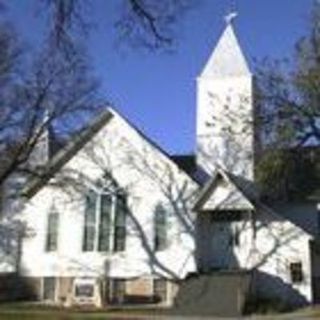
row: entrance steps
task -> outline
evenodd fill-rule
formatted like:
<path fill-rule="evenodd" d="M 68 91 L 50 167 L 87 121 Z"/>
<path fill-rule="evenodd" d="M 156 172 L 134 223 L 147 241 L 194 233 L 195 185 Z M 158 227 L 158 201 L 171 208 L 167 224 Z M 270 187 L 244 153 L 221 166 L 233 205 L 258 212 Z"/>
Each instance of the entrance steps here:
<path fill-rule="evenodd" d="M 251 273 L 247 271 L 215 271 L 207 274 L 194 274 L 182 282 L 175 300 L 175 305 L 173 309 L 173 313 L 181 315 L 218 316 L 224 316 L 233 317 L 242 315 L 247 297 L 249 293 L 251 280 Z"/>

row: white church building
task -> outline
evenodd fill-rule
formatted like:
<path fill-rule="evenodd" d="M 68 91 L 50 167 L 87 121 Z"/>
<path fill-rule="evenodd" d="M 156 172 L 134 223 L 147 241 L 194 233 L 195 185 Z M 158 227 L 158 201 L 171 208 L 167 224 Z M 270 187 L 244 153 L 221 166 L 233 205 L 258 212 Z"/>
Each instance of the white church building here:
<path fill-rule="evenodd" d="M 196 150 L 194 156 L 172 156 L 165 152 L 116 111 L 110 107 L 53 156 L 46 165 L 45 174 L 28 182 L 24 188 L 23 199 L 17 204 L 3 205 L 2 230 L 9 219 L 5 211 L 20 210 L 15 216 L 25 227 L 19 242 L 5 241 L 0 250 L 0 300 L 8 291 L 15 275 L 20 286 L 19 293 L 27 291 L 32 299 L 61 305 L 92 304 L 99 306 L 127 303 L 147 303 L 170 307 L 190 282 L 201 281 L 201 277 L 215 279 L 217 296 L 212 304 L 224 299 L 242 309 L 248 296 L 280 299 L 289 305 L 304 305 L 318 302 L 320 297 L 320 247 L 316 240 L 320 227 L 316 201 L 279 207 L 270 206 L 261 200 L 255 182 L 255 166 L 259 145 L 256 129 L 255 83 L 234 31 L 232 23 L 228 23 L 214 50 L 197 80 Z"/>

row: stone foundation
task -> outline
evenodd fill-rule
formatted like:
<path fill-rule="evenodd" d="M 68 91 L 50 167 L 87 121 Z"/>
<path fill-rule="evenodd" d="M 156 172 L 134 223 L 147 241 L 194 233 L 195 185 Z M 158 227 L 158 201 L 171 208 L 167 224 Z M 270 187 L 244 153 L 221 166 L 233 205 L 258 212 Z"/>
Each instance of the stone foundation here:
<path fill-rule="evenodd" d="M 127 280 L 126 283 L 126 293 L 129 295 L 139 295 L 144 296 L 142 295 L 148 296 L 152 295 L 152 283 L 150 279 L 137 279 L 133 280 Z"/>
<path fill-rule="evenodd" d="M 154 285 L 154 278 L 149 278 L 125 279 L 113 279 L 107 278 L 103 280 L 98 280 L 94 281 L 94 295 L 89 303 L 99 307 L 111 305 L 114 303 L 121 304 L 153 304 L 161 306 L 167 306 L 171 305 L 178 291 L 178 285 L 168 280 L 162 280 L 166 282 L 163 286 L 166 298 L 161 300 L 156 295 Z M 75 296 L 75 278 L 69 277 L 63 277 L 51 278 L 54 282 L 54 287 L 51 291 L 52 294 L 50 298 L 44 299 L 44 284 L 45 278 L 31 277 L 21 277 L 12 274 L 8 275 L 0 275 L 0 301 L 12 301 L 16 300 L 33 301 L 39 301 L 66 306 L 70 306 L 85 303 L 79 298 Z M 119 280 L 121 285 L 119 287 Z"/>

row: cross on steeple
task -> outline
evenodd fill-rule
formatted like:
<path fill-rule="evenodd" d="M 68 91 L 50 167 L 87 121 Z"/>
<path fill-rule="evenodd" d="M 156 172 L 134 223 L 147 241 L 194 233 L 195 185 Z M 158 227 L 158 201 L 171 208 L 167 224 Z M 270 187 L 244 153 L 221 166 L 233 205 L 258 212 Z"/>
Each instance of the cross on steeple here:
<path fill-rule="evenodd" d="M 238 15 L 238 13 L 236 9 L 236 1 L 234 0 L 230 0 L 230 4 L 229 7 L 228 12 L 225 16 L 224 18 L 227 25 L 231 24 L 233 21 Z"/>
<path fill-rule="evenodd" d="M 233 12 L 228 13 L 224 18 L 227 24 L 228 25 L 232 23 L 234 19 L 238 16 L 238 13 L 235 11 L 231 11 Z"/>

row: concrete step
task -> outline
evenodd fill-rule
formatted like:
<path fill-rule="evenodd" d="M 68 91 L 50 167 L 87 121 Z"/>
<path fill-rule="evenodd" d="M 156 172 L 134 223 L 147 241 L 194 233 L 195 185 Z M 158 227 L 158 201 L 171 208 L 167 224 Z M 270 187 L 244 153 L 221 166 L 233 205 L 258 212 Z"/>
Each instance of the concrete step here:
<path fill-rule="evenodd" d="M 249 291 L 251 279 L 251 274 L 248 272 L 239 271 L 233 272 L 215 272 L 208 274 L 197 274 L 185 280 L 181 285 L 175 301 L 175 305 L 173 309 L 173 313 L 182 315 L 223 316 L 233 317 L 242 315 L 247 295 Z"/>

